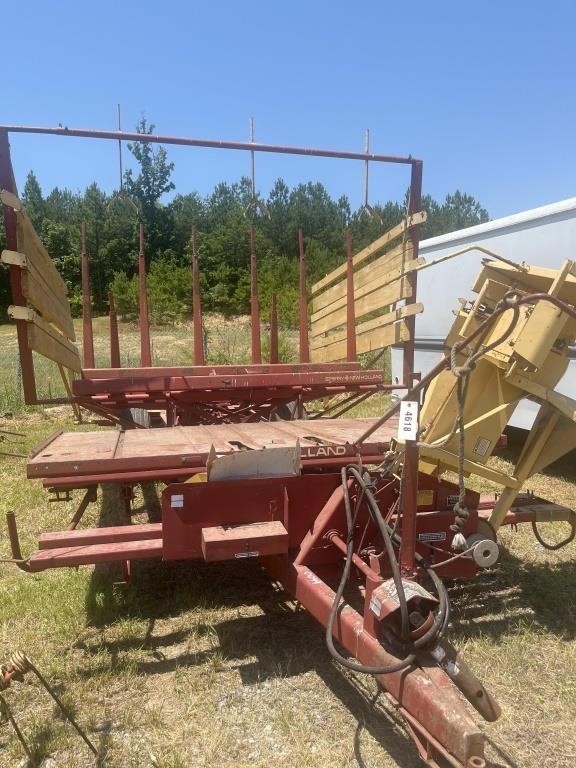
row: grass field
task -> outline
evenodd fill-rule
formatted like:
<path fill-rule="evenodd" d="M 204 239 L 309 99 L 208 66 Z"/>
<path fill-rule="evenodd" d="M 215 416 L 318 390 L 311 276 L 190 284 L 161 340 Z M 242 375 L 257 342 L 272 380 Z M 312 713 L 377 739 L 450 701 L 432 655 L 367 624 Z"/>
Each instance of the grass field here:
<path fill-rule="evenodd" d="M 126 767 L 186 768 L 190 766 L 328 768 L 414 768 L 421 764 L 382 694 L 378 698 L 371 679 L 344 673 L 333 664 L 325 648 L 322 628 L 272 586 L 254 562 L 217 564 L 139 564 L 129 585 L 118 585 L 119 569 L 99 567 L 28 575 L 9 565 L 0 565 L 0 661 L 17 649 L 24 650 L 55 685 L 102 752 L 101 766 Z M 493 763 L 510 768 L 567 768 L 576 764 L 576 621 L 574 543 L 556 553 L 540 549 L 529 529 L 503 532 L 500 563 L 471 582 L 455 582 L 450 585 L 453 609 L 450 636 L 503 706 L 503 718 L 486 727 Z M 65 722 L 55 717 L 51 701 L 36 683 L 15 684 L 5 695 L 38 760 L 47 768 L 73 768 L 95 765 L 86 747 Z M 52 505 L 38 483 L 25 480 L 25 459 L 0 458 L 0 513 L 16 510 L 25 554 L 33 550 L 39 531 L 62 528 L 80 499 Z M 25 453 L 57 429 L 97 429 L 95 425 L 76 426 L 68 409 L 23 411 L 13 391 L 14 369 L 7 368 L 10 348 L 15 349 L 12 331 L 0 328 L 0 376 L 10 397 L 1 405 L 0 428 L 24 432 L 25 444 L 13 448 Z M 549 474 L 536 476 L 529 484 L 535 493 L 574 506 L 574 469 L 569 459 Z M 171 359 L 162 362 L 187 362 L 190 356 L 187 328 L 154 333 Z M 103 488 L 82 525 L 115 520 L 121 506 L 113 488 Z M 9 724 L 0 725 L 0 767 L 27 765 Z M 137 523 L 154 519 L 158 512 L 157 488 L 139 488 Z M 222 356 L 231 345 L 242 347 L 244 334 L 219 326 Z M 124 355 L 136 355 L 136 335 L 124 345 Z M 97 355 L 103 360 L 102 327 L 97 323 Z M 506 457 L 491 460 L 503 470 L 510 465 Z M 10 554 L 5 534 L 1 536 L 2 557 Z"/>

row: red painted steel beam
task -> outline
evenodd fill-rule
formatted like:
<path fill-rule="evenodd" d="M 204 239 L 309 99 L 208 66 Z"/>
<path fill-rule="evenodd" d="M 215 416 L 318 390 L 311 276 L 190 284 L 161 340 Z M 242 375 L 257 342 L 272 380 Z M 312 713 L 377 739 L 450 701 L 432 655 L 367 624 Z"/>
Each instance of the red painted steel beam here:
<path fill-rule="evenodd" d="M 465 767 L 473 757 L 482 760 L 484 752 L 484 735 L 469 715 L 462 700 L 450 680 L 439 670 L 429 677 L 419 666 L 398 672 L 375 676 L 379 685 L 391 695 L 420 725 L 421 732 L 429 734 L 443 753 Z M 285 556 L 263 558 L 262 564 L 272 577 L 280 582 L 322 625 L 326 626 L 335 596 L 334 591 L 315 573 L 305 566 L 294 566 Z M 383 666 L 395 663 L 399 660 L 386 651 L 375 638 L 364 627 L 364 618 L 349 605 L 344 604 L 334 624 L 334 638 L 355 658 L 362 664 Z"/>
<path fill-rule="evenodd" d="M 255 243 L 255 231 L 253 225 L 250 228 L 250 264 L 251 286 L 251 359 L 253 364 L 258 364 L 262 362 L 261 357 L 260 318 L 258 291 L 257 268 L 257 261 Z"/>
<path fill-rule="evenodd" d="M 278 349 L 279 345 L 278 328 L 278 319 L 277 308 L 276 293 L 272 293 L 271 301 L 270 322 L 270 341 L 269 360 L 270 364 L 278 364 Z"/>
<path fill-rule="evenodd" d="M 405 451 L 403 469 L 402 543 L 400 553 L 400 566 L 403 574 L 409 576 L 414 574 L 416 569 L 415 563 L 417 514 L 418 476 L 419 450 L 415 441 L 407 441 Z M 404 353 L 403 370 L 404 384 L 410 387 L 414 384 L 414 360 L 415 316 L 411 316 L 407 321 L 410 334 L 409 338 L 404 344 Z M 412 165 L 408 215 L 413 215 L 421 210 L 422 162 Z M 413 271 L 407 278 L 412 286 L 412 295 L 406 302 L 407 306 L 416 302 L 417 279 L 417 272 Z M 418 258 L 419 242 L 419 227 L 414 227 L 410 232 L 414 259 Z"/>
<path fill-rule="evenodd" d="M 28 342 L 28 323 L 24 320 L 16 320 L 17 336 L 22 376 L 22 384 L 25 403 L 30 405 L 38 402 L 33 358 L 31 349 Z M 10 149 L 7 131 L 0 129 L 0 187 L 17 196 L 18 193 L 14 177 L 10 154 Z M 10 250 L 18 251 L 16 212 L 8 206 L 3 206 L 4 221 L 6 237 L 6 247 Z M 12 264 L 9 269 L 12 300 L 16 306 L 26 306 L 26 301 L 22 289 L 22 268 Z"/>
<path fill-rule="evenodd" d="M 308 363 L 310 359 L 308 327 L 308 308 L 306 278 L 306 261 L 302 229 L 298 229 L 299 259 L 299 358 L 301 363 Z"/>
<path fill-rule="evenodd" d="M 148 302 L 146 279 L 145 241 L 144 234 L 144 226 L 142 221 L 139 226 L 139 258 L 138 262 L 139 270 L 139 323 L 140 327 L 141 367 L 147 367 L 151 366 L 151 352 Z"/>
<path fill-rule="evenodd" d="M 39 538 L 39 550 L 63 548 L 78 546 L 89 546 L 97 544 L 103 544 L 162 539 L 162 523 L 153 524 L 138 524 L 106 527 L 81 530 L 73 530 L 43 533 Z"/>
<path fill-rule="evenodd" d="M 320 541 L 335 515 L 342 505 L 344 500 L 344 491 L 341 484 L 336 487 L 316 518 L 312 526 L 302 541 L 298 554 L 293 562 L 297 566 L 305 563 L 312 550 Z M 349 481 L 350 487 L 353 481 Z"/>
<path fill-rule="evenodd" d="M 83 362 L 85 367 L 90 368 L 95 368 L 94 348 L 91 308 L 90 278 L 89 269 L 89 260 L 87 244 L 87 227 L 86 222 L 82 222 L 81 229 L 81 274 L 82 296 L 83 332 Z"/>
<path fill-rule="evenodd" d="M 366 152 L 356 152 L 258 143 L 170 136 L 166 135 L 143 134 L 135 132 L 98 130 L 77 128 L 5 125 L 0 125 L 0 131 L 6 131 L 10 133 L 20 133 L 50 135 L 148 143 L 156 143 L 257 152 L 297 155 L 401 164 L 412 164 L 418 162 L 415 158 L 411 157 L 388 155 Z"/>
<path fill-rule="evenodd" d="M 91 380 L 120 378 L 125 379 L 142 378 L 148 376 L 176 376 L 214 375 L 237 375 L 248 374 L 317 372 L 360 371 L 362 366 L 358 363 L 337 362 L 339 363 L 280 363 L 273 366 L 266 364 L 256 365 L 184 366 L 136 368 L 126 368 L 119 371 L 104 368 L 90 369 L 82 369 L 83 378 Z"/>
<path fill-rule="evenodd" d="M 109 323 L 110 345 L 110 363 L 113 369 L 119 369 L 121 366 L 120 350 L 119 343 L 118 322 L 113 293 L 109 290 L 108 294 L 109 306 Z"/>
<path fill-rule="evenodd" d="M 72 567 L 108 562 L 119 562 L 140 559 L 157 559 L 162 557 L 163 544 L 161 539 L 149 539 L 123 542 L 62 547 L 37 551 L 29 560 L 30 570 L 35 573 L 49 568 Z"/>
<path fill-rule="evenodd" d="M 347 268 L 347 302 L 346 306 L 347 312 L 346 330 L 347 348 L 347 362 L 356 362 L 356 332 L 355 309 L 354 284 L 354 270 L 352 246 L 351 234 L 347 227 L 345 233 Z"/>
<path fill-rule="evenodd" d="M 80 396 L 100 394 L 164 392 L 179 392 L 189 390 L 218 390 L 231 392 L 241 389 L 292 387 L 308 387 L 319 386 L 328 387 L 341 386 L 378 385 L 383 383 L 383 371 L 364 370 L 355 372 L 342 371 L 335 373 L 323 371 L 318 372 L 253 374 L 234 375 L 180 376 L 164 377 L 160 375 L 135 380 L 125 379 L 78 379 L 73 384 L 73 393 Z"/>
<path fill-rule="evenodd" d="M 202 460 L 193 465 L 178 466 L 165 468 L 131 469 L 124 465 L 114 470 L 106 471 L 96 467 L 92 468 L 81 467 L 76 472 L 71 465 L 64 469 L 60 475 L 56 474 L 50 475 L 44 472 L 37 471 L 27 476 L 32 479 L 38 479 L 43 478 L 43 487 L 49 489 L 53 488 L 62 490 L 85 488 L 90 485 L 106 483 L 123 484 L 134 484 L 145 481 L 174 482 L 180 479 L 185 480 L 193 475 L 206 471 L 207 454 Z M 336 457 L 302 456 L 301 460 L 303 469 L 332 471 L 337 472 L 344 466 L 358 460 L 358 454 L 346 454 Z M 360 455 L 362 461 L 366 464 L 379 464 L 387 447 L 383 446 L 380 451 L 370 445 L 370 449 Z"/>
<path fill-rule="evenodd" d="M 204 366 L 205 362 L 204 351 L 204 345 L 201 300 L 199 265 L 199 261 L 196 243 L 196 227 L 193 225 L 191 234 L 192 254 L 193 294 L 193 333 L 194 355 L 194 364 L 198 366 Z"/>

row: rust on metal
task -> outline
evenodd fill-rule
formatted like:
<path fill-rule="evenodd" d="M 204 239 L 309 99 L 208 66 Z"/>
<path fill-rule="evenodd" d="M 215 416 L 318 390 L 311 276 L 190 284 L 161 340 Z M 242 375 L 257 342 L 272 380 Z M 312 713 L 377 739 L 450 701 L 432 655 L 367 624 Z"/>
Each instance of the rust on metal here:
<path fill-rule="evenodd" d="M 299 359 L 301 363 L 308 363 L 310 360 L 308 330 L 308 307 L 307 296 L 306 273 L 306 261 L 303 232 L 299 227 L 298 234 L 299 258 Z"/>
<path fill-rule="evenodd" d="M 257 268 L 257 261 L 255 239 L 255 230 L 251 225 L 249 234 L 250 238 L 250 264 L 251 290 L 250 294 L 251 312 L 251 359 L 253 364 L 261 364 L 260 315 L 258 289 Z"/>
<path fill-rule="evenodd" d="M 87 239 L 87 227 L 86 222 L 82 222 L 81 229 L 81 272 L 82 294 L 83 339 L 83 363 L 86 368 L 95 368 L 94 355 L 93 329 L 92 324 L 91 300 L 89 262 Z"/>
<path fill-rule="evenodd" d="M 270 322 L 270 337 L 269 360 L 270 364 L 277 364 L 279 352 L 278 320 L 277 305 L 276 293 L 272 293 L 271 299 Z"/>
<path fill-rule="evenodd" d="M 348 362 L 356 362 L 356 327 L 355 307 L 354 284 L 354 268 L 353 259 L 352 242 L 350 230 L 346 228 L 345 234 L 347 271 L 346 275 L 347 279 L 346 288 L 346 345 L 347 353 L 346 358 Z"/>
<path fill-rule="evenodd" d="M 280 145 L 265 144 L 251 141 L 247 142 L 205 139 L 121 131 L 107 131 L 61 127 L 19 126 L 15 125 L 0 125 L 0 130 L 9 133 L 22 133 L 52 135 L 86 138 L 96 138 L 117 141 L 170 144 L 176 145 L 270 153 L 285 154 L 343 159 L 411 165 L 418 161 L 410 156 L 406 157 L 373 153 L 359 152 Z"/>
<path fill-rule="evenodd" d="M 196 227 L 193 225 L 191 235 L 192 257 L 193 289 L 193 333 L 194 355 L 194 363 L 197 367 L 205 365 L 204 348 L 204 340 L 202 316 L 200 283 L 199 262 L 196 240 Z"/>
<path fill-rule="evenodd" d="M 139 315 L 141 359 L 141 367 L 147 367 L 151 366 L 151 352 L 148 301 L 146 279 L 145 237 L 144 232 L 144 224 L 140 221 L 139 228 L 139 257 L 138 261 L 139 279 Z"/>
<path fill-rule="evenodd" d="M 119 369 L 121 365 L 120 348 L 119 341 L 118 322 L 114 298 L 112 291 L 108 291 L 109 313 L 109 324 L 110 346 L 110 364 L 113 369 Z"/>
<path fill-rule="evenodd" d="M 21 369 L 24 398 L 26 404 L 36 404 L 38 400 L 32 352 L 28 339 L 27 323 L 23 320 L 16 320 L 16 326 Z M 5 189 L 17 197 L 17 189 L 14 177 L 10 153 L 10 148 L 7 130 L 0 128 L 0 188 Z M 3 205 L 4 224 L 6 239 L 6 247 L 13 251 L 18 251 L 16 219 L 16 213 L 9 205 Z M 16 306 L 26 307 L 26 301 L 22 291 L 22 269 L 15 265 L 10 265 L 10 280 L 12 300 Z"/>

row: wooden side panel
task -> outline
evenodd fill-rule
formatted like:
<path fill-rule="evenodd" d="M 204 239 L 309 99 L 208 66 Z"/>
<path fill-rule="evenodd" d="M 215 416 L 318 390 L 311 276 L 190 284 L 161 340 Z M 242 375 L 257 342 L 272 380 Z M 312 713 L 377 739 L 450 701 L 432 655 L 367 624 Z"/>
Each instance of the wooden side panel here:
<path fill-rule="evenodd" d="M 81 363 L 77 347 L 36 314 L 28 325 L 28 341 L 31 349 L 61 365 L 71 370 L 81 372 Z"/>
<path fill-rule="evenodd" d="M 422 312 L 424 308 L 422 303 L 415 303 L 407 306 L 396 309 L 356 326 L 356 332 L 357 336 L 379 329 Z M 312 350 L 317 350 L 334 343 L 346 340 L 346 329 L 340 331 L 318 335 L 312 342 L 311 347 Z"/>
<path fill-rule="evenodd" d="M 389 306 L 412 296 L 413 290 L 407 278 L 403 277 L 357 300 L 355 304 L 356 317 L 357 321 L 367 314 L 377 311 L 385 311 Z M 347 314 L 344 306 L 317 319 L 312 318 L 312 338 L 345 325 Z"/>
<path fill-rule="evenodd" d="M 350 275 L 345 263 L 314 285 L 312 289 L 311 344 L 314 362 L 340 361 L 350 356 L 348 330 L 354 327 L 356 352 L 361 353 L 378 350 L 409 339 L 413 322 L 412 318 L 424 309 L 421 304 L 397 305 L 414 298 L 414 289 L 410 275 L 426 263 L 424 258 L 414 258 L 414 244 L 406 234 L 411 228 L 425 222 L 425 213 L 417 213 L 408 218 L 352 257 L 353 273 L 354 311 L 352 315 L 349 307 Z M 402 242 L 392 245 L 402 236 Z"/>
<path fill-rule="evenodd" d="M 354 275 L 355 297 L 362 295 L 362 291 L 369 292 L 369 285 L 374 289 L 400 276 L 404 272 L 418 265 L 414 263 L 412 242 L 408 241 L 397 246 L 390 251 L 379 257 L 366 266 L 359 269 Z M 313 315 L 334 302 L 346 300 L 346 278 L 321 293 L 312 300 Z M 425 263 L 425 259 L 420 259 L 421 264 Z"/>
<path fill-rule="evenodd" d="M 410 329 L 405 319 L 396 323 L 375 329 L 363 334 L 357 335 L 356 340 L 357 353 L 363 353 L 380 350 L 397 343 L 408 340 L 410 336 Z M 338 341 L 313 351 L 313 359 L 320 361 L 335 361 L 345 359 L 347 352 L 347 341 Z"/>
<path fill-rule="evenodd" d="M 418 212 L 408 218 L 357 253 L 353 258 L 353 263 L 355 267 L 367 259 L 375 255 L 384 248 L 412 228 L 425 222 L 427 217 L 426 212 Z M 314 296 L 322 290 L 346 275 L 346 263 L 335 269 L 325 277 L 312 286 L 311 294 Z"/>
<path fill-rule="evenodd" d="M 54 292 L 58 292 L 64 299 L 67 295 L 67 286 L 59 274 L 44 246 L 29 220 L 23 212 L 17 212 L 17 231 L 18 247 L 20 252 L 25 254 L 27 258 L 43 276 L 46 283 L 51 287 Z"/>
<path fill-rule="evenodd" d="M 70 307 L 67 297 L 67 286 L 60 276 L 51 259 L 30 221 L 22 210 L 17 210 L 17 238 L 19 252 L 25 256 L 26 262 L 22 269 L 22 292 L 28 303 L 38 312 L 42 315 L 43 319 L 53 324 L 70 340 L 76 340 Z"/>
<path fill-rule="evenodd" d="M 22 291 L 27 300 L 45 319 L 58 327 L 66 337 L 73 341 L 76 339 L 74 327 L 68 302 L 64 305 L 58 293 L 51 291 L 30 261 L 29 269 L 22 274 Z"/>
<path fill-rule="evenodd" d="M 362 285 L 357 286 L 355 278 L 354 282 L 355 286 L 354 295 L 356 306 L 360 300 L 379 289 L 390 285 L 396 282 L 399 284 L 404 281 L 409 273 L 426 263 L 424 258 L 419 258 L 405 262 L 396 268 L 384 273 L 376 273 L 373 279 L 368 278 L 364 280 Z M 346 305 L 346 286 L 344 284 L 344 296 L 320 308 L 311 315 L 312 322 L 322 318 Z"/>

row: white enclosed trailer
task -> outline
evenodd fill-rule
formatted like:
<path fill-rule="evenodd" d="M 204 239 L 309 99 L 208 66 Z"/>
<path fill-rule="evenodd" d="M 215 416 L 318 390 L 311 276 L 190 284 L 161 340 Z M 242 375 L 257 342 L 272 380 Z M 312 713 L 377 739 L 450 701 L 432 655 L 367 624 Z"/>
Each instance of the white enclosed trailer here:
<path fill-rule="evenodd" d="M 473 245 L 479 245 L 508 260 L 557 269 L 565 259 L 576 260 L 576 197 L 556 203 L 526 211 L 479 225 L 421 241 L 419 253 L 430 263 Z M 478 250 L 472 250 L 418 272 L 418 300 L 424 304 L 424 313 L 416 316 L 415 357 L 415 371 L 425 374 L 437 363 L 443 351 L 443 342 L 454 320 L 453 311 L 457 308 L 459 297 L 470 299 L 474 297 L 471 289 L 486 254 Z M 530 428 L 538 406 L 523 400 L 516 410 L 510 423 L 514 426 Z M 576 350 L 574 350 L 568 370 L 557 390 L 569 396 L 576 397 Z M 402 381 L 402 356 L 399 349 L 392 349 L 392 374 L 394 379 Z"/>

